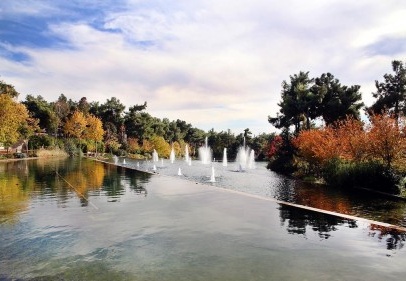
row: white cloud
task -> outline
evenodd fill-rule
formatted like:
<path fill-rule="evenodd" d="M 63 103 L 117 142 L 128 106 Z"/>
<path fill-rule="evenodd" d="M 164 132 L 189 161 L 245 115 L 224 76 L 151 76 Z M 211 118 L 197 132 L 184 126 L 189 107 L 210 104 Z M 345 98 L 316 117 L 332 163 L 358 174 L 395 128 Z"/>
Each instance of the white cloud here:
<path fill-rule="evenodd" d="M 50 48 L 31 48 L 24 46 L 11 46 L 10 51 L 28 53 L 30 61 L 16 62 L 0 56 L 0 72 L 2 79 L 15 85 L 20 92 L 26 94 L 41 94 L 48 100 L 54 100 L 62 93 L 76 101 L 85 95 L 88 100 L 104 102 L 115 95 L 126 106 L 148 102 L 147 112 L 160 118 L 181 119 L 205 129 L 226 130 L 228 125 L 233 130 L 241 130 L 240 124 L 251 124 L 253 133 L 273 130 L 267 122 L 267 115 L 275 115 L 280 97 L 281 82 L 301 70 L 308 71 L 313 78 L 329 71 L 345 85 L 361 84 L 367 105 L 372 103 L 371 93 L 374 89 L 374 80 L 380 80 L 384 73 L 390 72 L 390 62 L 395 59 L 406 60 L 406 50 L 399 49 L 396 57 L 371 50 L 382 40 L 389 37 L 406 38 L 406 27 L 404 21 L 406 4 L 398 1 L 252 1 L 134 1 L 120 4 L 128 9 L 104 10 L 94 24 L 96 15 L 76 19 L 50 23 L 48 33 L 61 39 L 66 43 Z M 53 10 L 64 10 L 59 6 Z"/>

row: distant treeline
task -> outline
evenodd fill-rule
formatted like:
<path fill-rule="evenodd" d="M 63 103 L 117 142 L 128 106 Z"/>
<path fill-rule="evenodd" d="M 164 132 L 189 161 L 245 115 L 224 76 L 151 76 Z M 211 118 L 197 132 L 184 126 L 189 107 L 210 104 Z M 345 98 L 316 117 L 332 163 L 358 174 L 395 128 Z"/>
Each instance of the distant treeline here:
<path fill-rule="evenodd" d="M 19 94 L 13 86 L 0 81 L 0 96 L 10 104 L 5 110 L 3 115 L 11 117 L 19 115 L 18 122 L 14 122 L 13 126 L 5 126 L 0 124 L 0 142 L 7 146 L 11 145 L 21 139 L 28 139 L 29 148 L 35 149 L 39 147 L 53 147 L 57 146 L 66 150 L 71 154 L 91 152 L 98 153 L 105 152 L 117 155 L 123 155 L 141 158 L 150 158 L 154 148 L 158 153 L 160 157 L 168 158 L 173 146 L 178 157 L 183 156 L 187 144 L 189 148 L 189 152 L 192 157 L 197 157 L 197 148 L 203 145 L 206 137 L 213 151 L 213 157 L 219 159 L 223 158 L 223 149 L 227 147 L 229 159 L 235 157 L 238 149 L 243 143 L 245 138 L 246 145 L 255 150 L 257 160 L 266 160 L 269 146 L 275 134 L 261 134 L 254 137 L 248 128 L 236 135 L 229 130 L 217 132 L 213 129 L 207 132 L 195 127 L 191 124 L 179 119 L 175 120 L 163 119 L 151 116 L 147 111 L 147 102 L 127 107 L 115 97 L 107 99 L 105 103 L 93 102 L 88 102 L 86 96 L 75 102 L 62 94 L 54 101 L 47 101 L 41 96 L 27 95 L 24 101 L 20 102 L 15 101 Z"/>

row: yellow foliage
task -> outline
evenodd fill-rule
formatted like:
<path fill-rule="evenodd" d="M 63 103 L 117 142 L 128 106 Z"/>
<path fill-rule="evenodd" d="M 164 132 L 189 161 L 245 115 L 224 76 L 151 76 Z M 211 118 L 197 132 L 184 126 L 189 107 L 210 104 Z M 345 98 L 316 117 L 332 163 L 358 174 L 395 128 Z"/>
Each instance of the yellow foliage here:
<path fill-rule="evenodd" d="M 153 149 L 155 149 L 160 157 L 169 158 L 171 150 L 171 148 L 170 144 L 166 142 L 164 138 L 161 136 L 153 136 L 150 141 L 152 145 Z"/>
<path fill-rule="evenodd" d="M 99 142 L 103 140 L 103 137 L 104 133 L 102 121 L 98 118 L 91 114 L 86 117 L 86 123 L 87 123 L 86 127 L 84 131 L 84 138 L 88 140 L 98 141 Z"/>
<path fill-rule="evenodd" d="M 64 127 L 64 132 L 66 135 L 80 139 L 83 137 L 84 132 L 86 128 L 87 122 L 85 117 L 83 113 L 79 111 L 75 111 L 66 121 Z"/>
<path fill-rule="evenodd" d="M 24 105 L 15 101 L 9 95 L 1 94 L 0 95 L 0 143 L 5 143 L 3 144 L 9 145 L 17 142 L 20 137 L 19 129 L 26 124 L 29 117 L 28 111 Z"/>

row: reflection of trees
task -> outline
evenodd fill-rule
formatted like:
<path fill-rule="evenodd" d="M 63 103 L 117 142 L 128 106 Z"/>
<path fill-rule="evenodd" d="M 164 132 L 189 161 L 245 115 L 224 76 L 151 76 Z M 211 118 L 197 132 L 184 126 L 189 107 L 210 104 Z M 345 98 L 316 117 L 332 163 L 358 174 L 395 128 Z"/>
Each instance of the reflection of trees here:
<path fill-rule="evenodd" d="M 287 222 L 287 231 L 291 234 L 301 234 L 305 236 L 310 226 L 313 231 L 318 232 L 320 238 L 327 239 L 332 235 L 328 234 L 332 231 L 336 231 L 338 225 L 345 225 L 350 228 L 358 228 L 357 224 L 355 220 L 342 218 L 327 214 L 312 211 L 281 204 L 280 205 L 280 211 L 281 225 L 284 226 Z M 406 239 L 406 232 L 403 231 L 394 227 L 387 227 L 375 224 L 370 224 L 368 236 L 376 238 L 381 241 L 386 241 L 386 246 L 387 250 L 392 250 L 401 249 L 404 247 Z"/>
<path fill-rule="evenodd" d="M 112 202 L 118 201 L 119 197 L 125 192 L 125 188 L 127 187 L 134 191 L 137 194 L 147 195 L 147 191 L 142 185 L 143 183 L 148 182 L 151 175 L 147 173 L 138 172 L 134 170 L 124 168 L 117 166 L 109 165 L 105 168 L 109 176 L 105 178 L 103 185 L 103 189 L 108 197 L 110 197 L 109 201 Z"/>
<path fill-rule="evenodd" d="M 332 211 L 347 214 L 351 213 L 351 206 L 348 200 L 343 200 L 344 194 L 335 194 L 335 190 L 329 190 L 328 187 L 311 184 L 303 182 L 298 182 L 290 180 L 284 180 L 278 187 L 276 197 L 279 200 L 312 207 L 320 209 Z"/>
<path fill-rule="evenodd" d="M 283 227 L 287 221 L 287 229 L 288 233 L 295 234 L 299 234 L 306 235 L 306 231 L 308 230 L 308 225 L 313 231 L 318 232 L 319 237 L 326 239 L 328 239 L 330 236 L 329 232 L 337 230 L 336 226 L 346 224 L 351 228 L 356 228 L 357 226 L 356 221 L 338 217 L 322 213 L 307 210 L 303 209 L 282 204 L 280 204 L 280 212 L 281 224 Z"/>
<path fill-rule="evenodd" d="M 88 201 L 89 191 L 97 190 L 101 188 L 104 180 L 105 172 L 104 166 L 100 163 L 93 161 L 80 161 L 79 165 L 77 166 L 75 170 L 67 172 L 66 176 L 62 176 L 70 188 L 73 189 L 80 199 L 81 206 L 88 206 Z"/>
<path fill-rule="evenodd" d="M 406 240 L 406 233 L 400 230 L 374 224 L 371 224 L 369 227 L 370 231 L 368 235 L 372 237 L 376 237 L 380 240 L 386 239 L 386 245 L 388 250 L 402 249 Z"/>
<path fill-rule="evenodd" d="M 18 218 L 18 214 L 22 212 L 28 208 L 29 201 L 29 197 L 28 193 L 21 189 L 21 183 L 19 179 L 14 175 L 9 176 L 5 175 L 0 177 L 0 223 L 12 223 L 16 222 Z"/>
<path fill-rule="evenodd" d="M 348 214 L 351 213 L 351 207 L 348 200 L 343 200 L 342 195 L 340 197 L 334 196 L 326 190 L 328 187 L 324 187 L 324 192 L 320 192 L 323 187 L 319 186 L 318 188 L 311 187 L 305 188 L 300 188 L 296 190 L 297 194 L 296 193 L 297 202 L 298 204 L 310 206 L 321 209 L 326 210 L 332 211 L 344 214 Z"/>
<path fill-rule="evenodd" d="M 137 172 L 132 170 L 128 170 L 130 171 L 126 172 L 126 175 L 128 175 L 130 180 L 130 188 L 137 194 L 142 194 L 146 196 L 147 196 L 147 190 L 141 185 L 144 183 L 148 182 L 151 176 L 151 175 L 147 173 Z"/>
<path fill-rule="evenodd" d="M 59 207 L 64 207 L 73 192 L 78 196 L 82 206 L 88 206 L 88 199 L 92 192 L 102 189 L 109 198 L 108 201 L 117 201 L 119 197 L 125 193 L 127 188 L 133 191 L 137 194 L 147 196 L 147 191 L 142 184 L 148 182 L 151 175 L 123 168 L 85 159 L 59 158 L 48 158 L 50 159 L 26 160 L 0 163 L 0 224 L 6 221 L 15 222 L 18 218 L 18 214 L 27 209 L 30 198 L 34 197 L 43 198 L 51 197 L 56 199 Z"/>
<path fill-rule="evenodd" d="M 312 207 L 320 209 L 344 214 L 348 214 L 358 216 L 391 224 L 406 226 L 405 218 L 406 210 L 406 204 L 401 200 L 397 200 L 393 198 L 384 198 L 380 195 L 363 191 L 333 188 L 331 187 L 286 179 L 281 181 L 275 190 L 275 198 L 279 200 Z"/>

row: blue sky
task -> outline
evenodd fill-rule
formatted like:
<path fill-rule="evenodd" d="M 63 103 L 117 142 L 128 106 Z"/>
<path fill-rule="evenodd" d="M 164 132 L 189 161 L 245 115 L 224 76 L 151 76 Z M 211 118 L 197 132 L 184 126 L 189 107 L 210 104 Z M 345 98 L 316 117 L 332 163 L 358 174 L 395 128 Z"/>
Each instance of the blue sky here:
<path fill-rule="evenodd" d="M 254 134 L 276 130 L 267 122 L 267 115 L 275 116 L 278 109 L 282 81 L 301 71 L 309 71 L 312 78 L 329 71 L 345 85 L 360 84 L 364 101 L 368 106 L 373 102 L 374 80 L 382 80 L 384 73 L 391 73 L 391 60 L 406 60 L 406 1 L 388 0 L 335 1 L 331 0 L 303 1 L 298 0 L 278 1 L 267 0 L 233 1 L 227 0 L 163 1 L 153 0 L 85 1 L 46 0 L 42 1 L 2 0 L 0 4 L 0 79 L 13 85 L 21 93 L 20 100 L 24 100 L 27 94 L 43 96 L 47 101 L 54 101 L 62 93 L 77 102 L 82 97 L 103 103 L 114 96 L 127 106 L 148 102 L 147 111 L 155 117 L 184 120 L 201 129 L 218 131 L 230 129 L 237 134 L 249 127 Z"/>

